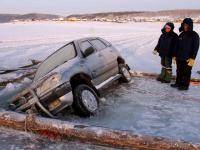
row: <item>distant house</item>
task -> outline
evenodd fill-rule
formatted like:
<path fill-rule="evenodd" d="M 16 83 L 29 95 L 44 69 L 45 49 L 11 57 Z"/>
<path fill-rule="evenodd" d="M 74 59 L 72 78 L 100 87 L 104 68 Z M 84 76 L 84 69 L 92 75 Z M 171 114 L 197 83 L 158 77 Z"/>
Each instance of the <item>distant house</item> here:
<path fill-rule="evenodd" d="M 74 17 L 71 17 L 67 18 L 67 21 L 78 21 L 78 18 Z"/>
<path fill-rule="evenodd" d="M 58 21 L 64 21 L 64 19 L 65 18 L 62 17 L 58 18 Z"/>
<path fill-rule="evenodd" d="M 83 21 L 87 21 L 89 20 L 85 18 L 83 19 L 81 20 Z"/>
<path fill-rule="evenodd" d="M 16 19 L 14 20 L 12 21 L 14 22 L 18 22 L 20 21 Z"/>

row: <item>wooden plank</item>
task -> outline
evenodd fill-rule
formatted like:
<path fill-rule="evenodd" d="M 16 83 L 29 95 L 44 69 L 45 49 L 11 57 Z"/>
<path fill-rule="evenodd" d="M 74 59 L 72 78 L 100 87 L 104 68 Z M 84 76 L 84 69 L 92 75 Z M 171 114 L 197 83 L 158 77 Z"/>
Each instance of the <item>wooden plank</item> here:
<path fill-rule="evenodd" d="M 135 71 L 131 71 L 132 76 L 135 77 L 146 77 L 151 78 L 155 78 L 160 74 L 154 73 L 140 72 Z M 200 78 L 191 78 L 191 82 L 200 82 Z M 172 79 L 175 80 L 176 78 L 176 76 L 172 76 Z"/>
<path fill-rule="evenodd" d="M 1 87 L 5 87 L 8 83 L 20 82 L 21 81 L 25 78 L 27 77 L 31 77 L 34 76 L 35 72 L 36 74 L 36 70 L 30 70 L 28 71 L 27 71 L 22 74 L 21 75 L 14 78 L 7 79 L 2 81 L 0 81 L 0 85 Z"/>
<path fill-rule="evenodd" d="M 193 145 L 189 143 L 181 141 L 175 141 L 159 137 L 154 137 L 135 134 L 129 131 L 123 131 L 115 130 L 107 128 L 90 126 L 86 125 L 72 123 L 67 121 L 63 121 L 59 120 L 40 117 L 32 115 L 26 115 L 14 112 L 6 111 L 0 111 L 0 125 L 2 126 L 9 127 L 14 129 L 32 131 L 32 132 L 41 134 L 45 132 L 46 133 L 50 133 L 59 136 L 63 138 L 67 138 L 79 140 L 83 142 L 89 142 L 94 144 L 107 145 L 114 147 L 127 148 L 131 149 L 154 150 L 200 150 L 200 145 Z"/>
<path fill-rule="evenodd" d="M 35 60 L 31 60 L 31 64 L 23 66 L 17 68 L 5 69 L 0 69 L 0 74 L 6 74 L 19 71 L 22 70 L 20 71 L 24 70 L 24 71 L 32 69 L 37 69 L 39 65 L 37 65 L 41 63 L 41 61 Z"/>
<path fill-rule="evenodd" d="M 18 68 L 6 69 L 0 70 L 0 75 L 4 75 L 5 76 L 9 74 L 16 74 L 16 77 L 13 77 L 0 81 L 0 85 L 1 89 L 5 87 L 8 83 L 20 82 L 21 81 L 25 78 L 27 77 L 29 78 L 33 78 L 34 74 L 35 76 L 36 71 L 39 66 L 39 65 L 41 62 L 42 61 L 35 60 L 31 60 L 31 64 L 30 64 L 23 66 L 22 66 Z"/>

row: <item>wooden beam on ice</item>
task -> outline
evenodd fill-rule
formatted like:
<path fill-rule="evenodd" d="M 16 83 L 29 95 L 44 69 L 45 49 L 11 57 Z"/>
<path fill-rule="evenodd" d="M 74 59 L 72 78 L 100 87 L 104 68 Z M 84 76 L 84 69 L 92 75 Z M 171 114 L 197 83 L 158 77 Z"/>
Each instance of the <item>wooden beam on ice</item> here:
<path fill-rule="evenodd" d="M 29 77 L 27 78 L 31 77 L 32 78 L 35 74 L 39 65 L 41 62 L 42 61 L 34 60 L 30 60 L 31 62 L 30 64 L 22 66 L 18 68 L 4 69 L 0 69 L 0 75 L 4 75 L 5 76 L 12 73 L 17 75 L 15 76 L 17 77 L 14 77 L 3 79 L 0 81 L 0 87 L 4 87 L 9 83 L 19 82 L 23 80 L 24 78 Z"/>
<path fill-rule="evenodd" d="M 9 127 L 14 129 L 31 131 L 35 133 L 49 132 L 62 137 L 65 138 L 75 139 L 84 142 L 89 142 L 94 144 L 107 145 L 113 147 L 128 148 L 132 149 L 153 150 L 200 150 L 199 146 L 184 142 L 180 141 L 175 141 L 163 138 L 139 135 L 134 134 L 130 131 L 122 131 L 110 129 L 109 128 L 97 127 L 72 123 L 67 121 L 63 121 L 59 120 L 40 117 L 32 115 L 27 115 L 14 112 L 6 111 L 0 111 L 0 125 L 2 126 Z"/>
<path fill-rule="evenodd" d="M 20 75 L 14 78 L 7 79 L 2 81 L 0 81 L 0 86 L 4 87 L 8 84 L 10 83 L 19 82 L 23 80 L 24 78 L 28 78 L 34 76 L 36 72 L 36 70 L 32 70 L 28 71 L 25 71 L 27 72 L 23 73 Z"/>
<path fill-rule="evenodd" d="M 140 72 L 135 71 L 131 71 L 132 76 L 135 77 L 146 77 L 151 78 L 155 78 L 160 74 L 154 73 Z M 200 78 L 191 78 L 191 82 L 195 82 L 200 83 Z M 175 80 L 176 78 L 176 76 L 172 76 L 172 79 Z"/>

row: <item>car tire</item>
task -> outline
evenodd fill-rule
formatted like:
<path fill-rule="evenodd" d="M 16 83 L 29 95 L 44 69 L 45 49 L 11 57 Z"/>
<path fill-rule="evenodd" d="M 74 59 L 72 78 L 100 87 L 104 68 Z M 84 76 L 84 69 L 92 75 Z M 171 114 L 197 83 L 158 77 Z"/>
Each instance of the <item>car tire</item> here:
<path fill-rule="evenodd" d="M 131 73 L 130 72 L 128 68 L 125 64 L 119 64 L 119 72 L 122 76 L 120 79 L 120 81 L 127 83 L 131 81 L 132 79 Z"/>
<path fill-rule="evenodd" d="M 90 86 L 83 84 L 76 86 L 73 91 L 74 95 L 73 107 L 75 114 L 76 114 L 82 117 L 88 117 L 95 114 L 95 113 L 98 109 L 99 105 L 99 98 L 97 94 Z"/>

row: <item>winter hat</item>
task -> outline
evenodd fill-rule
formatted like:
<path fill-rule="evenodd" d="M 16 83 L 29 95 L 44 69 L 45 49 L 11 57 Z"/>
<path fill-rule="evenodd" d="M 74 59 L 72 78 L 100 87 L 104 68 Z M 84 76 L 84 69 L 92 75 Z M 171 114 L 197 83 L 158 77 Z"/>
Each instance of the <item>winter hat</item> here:
<path fill-rule="evenodd" d="M 173 23 L 171 22 L 167 22 L 164 27 L 163 27 L 161 31 L 164 33 L 165 33 L 165 26 L 167 25 L 171 27 L 171 33 L 173 31 L 175 27 Z"/>
<path fill-rule="evenodd" d="M 184 28 L 183 25 L 184 27 L 184 23 L 185 24 L 189 25 L 190 29 L 191 32 L 193 29 L 193 20 L 190 18 L 185 18 L 181 24 L 181 27 L 179 29 L 180 32 L 182 32 Z"/>

